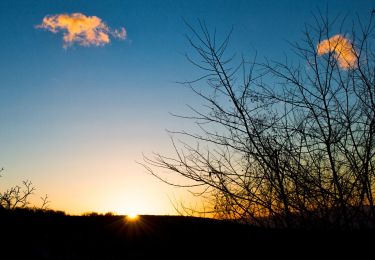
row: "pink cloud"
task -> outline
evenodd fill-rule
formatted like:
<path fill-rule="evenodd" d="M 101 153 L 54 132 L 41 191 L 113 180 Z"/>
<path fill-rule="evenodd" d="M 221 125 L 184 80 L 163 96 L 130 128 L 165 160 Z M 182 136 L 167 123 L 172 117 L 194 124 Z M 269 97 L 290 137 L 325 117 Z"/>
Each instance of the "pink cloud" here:
<path fill-rule="evenodd" d="M 326 54 L 330 52 L 334 52 L 334 56 L 337 60 L 339 67 L 343 69 L 347 69 L 351 68 L 356 67 L 357 60 L 357 56 L 355 51 L 351 43 L 348 39 L 343 36 L 338 34 L 326 40 L 320 42 L 317 47 L 318 55 L 322 55 Z"/>
<path fill-rule="evenodd" d="M 43 18 L 43 22 L 35 27 L 45 29 L 54 33 L 63 32 L 64 47 L 66 48 L 71 46 L 75 43 L 85 47 L 92 46 L 103 46 L 110 43 L 110 36 L 122 40 L 126 38 L 127 34 L 125 28 L 115 29 L 113 30 L 109 27 L 97 16 L 89 16 L 79 13 L 75 13 L 71 14 L 66 14 L 48 15 Z"/>

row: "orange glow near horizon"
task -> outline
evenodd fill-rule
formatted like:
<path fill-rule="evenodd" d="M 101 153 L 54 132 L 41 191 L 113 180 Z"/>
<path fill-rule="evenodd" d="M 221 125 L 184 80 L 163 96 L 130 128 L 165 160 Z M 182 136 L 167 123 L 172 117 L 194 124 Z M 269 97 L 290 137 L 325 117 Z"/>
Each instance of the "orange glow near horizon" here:
<path fill-rule="evenodd" d="M 356 67 L 357 56 L 352 44 L 348 39 L 343 36 L 338 34 L 326 40 L 320 42 L 317 47 L 318 55 L 320 56 L 326 54 L 330 52 L 334 52 L 334 55 L 337 60 L 339 67 L 343 69 L 347 69 Z"/>
<path fill-rule="evenodd" d="M 139 215 L 135 213 L 131 213 L 127 215 L 126 218 L 128 221 L 133 221 L 131 222 L 136 221 L 139 219 Z"/>

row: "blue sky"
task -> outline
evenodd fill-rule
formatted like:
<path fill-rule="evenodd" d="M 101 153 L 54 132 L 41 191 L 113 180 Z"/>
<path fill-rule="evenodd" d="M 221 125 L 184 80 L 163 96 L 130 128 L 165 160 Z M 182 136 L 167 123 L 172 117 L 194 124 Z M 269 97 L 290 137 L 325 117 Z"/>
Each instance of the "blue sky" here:
<path fill-rule="evenodd" d="M 233 35 L 229 49 L 252 57 L 257 52 L 259 57 L 267 57 L 277 60 L 290 51 L 288 41 L 293 42 L 301 40 L 304 23 L 313 22 L 312 12 L 328 7 L 330 15 L 347 14 L 350 19 L 357 15 L 367 18 L 375 3 L 370 0 L 346 1 L 223 1 L 172 1 L 24 0 L 1 0 L 0 5 L 0 96 L 0 119 L 2 126 L 0 133 L 0 163 L 6 170 L 0 181 L 1 189 L 17 184 L 24 179 L 29 179 L 38 187 L 37 195 L 49 194 L 52 208 L 64 210 L 70 213 L 79 214 L 85 211 L 112 211 L 120 213 L 174 214 L 169 197 L 183 198 L 185 193 L 170 188 L 148 175 L 135 161 L 142 161 L 142 153 L 149 154 L 153 151 L 169 153 L 171 147 L 166 129 L 178 130 L 191 126 L 170 116 L 169 112 L 187 112 L 185 104 L 199 105 L 200 101 L 176 82 L 193 79 L 199 72 L 184 58 L 184 54 L 192 51 L 184 36 L 188 31 L 183 18 L 196 27 L 198 19 L 204 19 L 210 28 L 215 28 L 222 37 L 233 27 Z M 35 28 L 47 15 L 79 13 L 100 18 L 112 28 L 126 27 L 127 39 L 123 41 L 114 39 L 107 45 L 84 47 L 74 43 L 71 47 L 63 48 L 62 34 Z"/>

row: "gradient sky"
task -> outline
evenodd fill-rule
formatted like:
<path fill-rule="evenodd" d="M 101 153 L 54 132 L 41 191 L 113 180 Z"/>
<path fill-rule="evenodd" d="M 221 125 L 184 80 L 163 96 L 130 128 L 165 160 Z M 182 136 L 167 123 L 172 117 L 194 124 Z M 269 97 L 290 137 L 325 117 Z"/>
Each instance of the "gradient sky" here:
<path fill-rule="evenodd" d="M 147 174 L 137 161 L 142 161 L 142 153 L 150 155 L 154 151 L 164 153 L 171 153 L 171 143 L 165 129 L 178 130 L 191 127 L 189 122 L 184 122 L 172 117 L 168 112 L 183 113 L 187 111 L 186 104 L 198 105 L 201 101 L 175 81 L 192 80 L 199 73 L 184 57 L 184 53 L 192 51 L 183 35 L 189 31 L 184 24 L 183 19 L 195 26 L 198 18 L 204 19 L 210 28 L 217 28 L 219 35 L 225 35 L 233 26 L 234 30 L 230 48 L 251 57 L 257 50 L 258 56 L 279 60 L 289 51 L 288 41 L 295 42 L 302 38 L 303 23 L 312 22 L 311 12 L 328 7 L 330 14 L 367 17 L 375 4 L 373 0 L 299 1 L 223 1 L 183 1 L 29 0 L 0 0 L 0 121 L 2 125 L 0 132 L 0 166 L 5 168 L 0 183 L 1 191 L 26 179 L 31 180 L 37 188 L 34 198 L 48 194 L 51 202 L 50 207 L 75 214 L 91 211 L 104 212 L 154 214 L 175 214 L 169 199 L 188 200 L 186 192 L 166 186 Z M 126 40 L 112 39 L 110 43 L 103 46 L 81 46 L 77 44 L 64 48 L 63 35 L 36 28 L 46 15 L 66 14 L 79 13 L 100 18 L 111 28 L 125 27 L 127 34 Z"/>

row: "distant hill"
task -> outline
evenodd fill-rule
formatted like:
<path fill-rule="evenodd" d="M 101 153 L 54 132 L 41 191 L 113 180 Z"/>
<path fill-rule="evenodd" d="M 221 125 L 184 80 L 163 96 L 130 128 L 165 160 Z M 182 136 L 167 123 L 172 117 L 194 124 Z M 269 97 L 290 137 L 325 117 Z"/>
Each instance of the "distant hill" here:
<path fill-rule="evenodd" d="M 1 254 L 9 253 L 11 257 L 3 259 L 149 259 L 150 255 L 154 259 L 211 259 L 216 258 L 221 259 L 227 256 L 234 260 L 236 256 L 246 256 L 240 259 L 251 259 L 259 255 L 268 258 L 272 256 L 298 256 L 300 252 L 304 252 L 301 257 L 316 255 L 317 256 L 347 256 L 354 253 L 356 258 L 374 246 L 375 230 L 340 231 L 316 230 L 305 231 L 301 230 L 289 230 L 265 229 L 224 221 L 201 218 L 174 216 L 141 216 L 136 220 L 132 221 L 123 216 L 67 216 L 60 212 L 7 211 L 2 210 L 0 214 L 1 231 L 0 236 Z"/>

